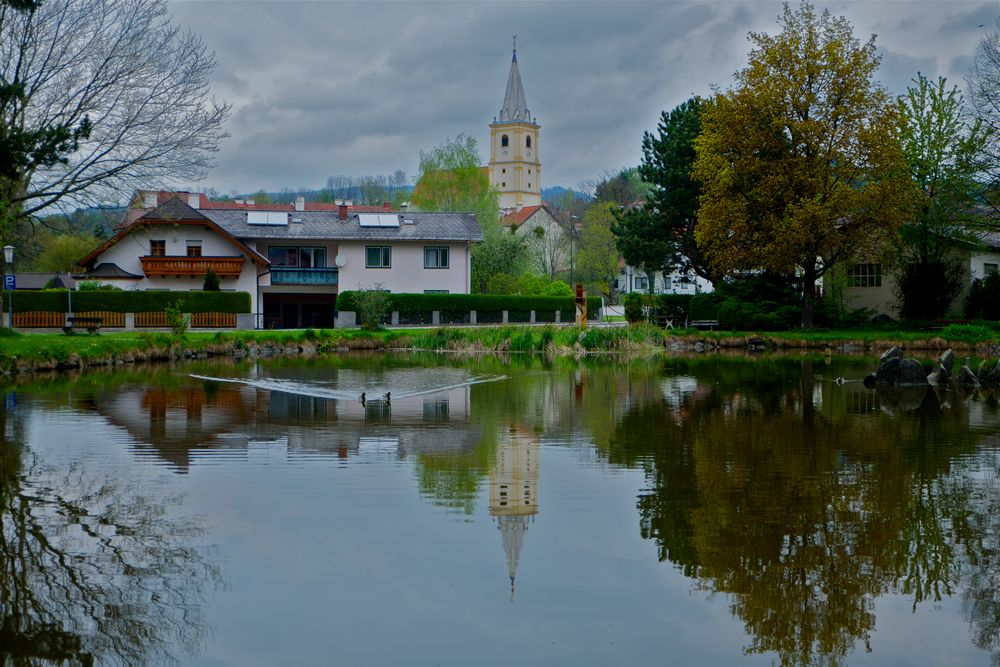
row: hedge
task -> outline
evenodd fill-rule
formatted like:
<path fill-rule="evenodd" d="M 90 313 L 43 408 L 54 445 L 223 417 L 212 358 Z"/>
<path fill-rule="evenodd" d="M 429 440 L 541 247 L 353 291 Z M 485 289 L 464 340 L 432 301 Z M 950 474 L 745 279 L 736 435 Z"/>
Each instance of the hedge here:
<path fill-rule="evenodd" d="M 536 310 L 536 319 L 543 318 L 539 313 L 553 313 L 560 310 L 562 322 L 571 322 L 575 317 L 575 300 L 573 296 L 557 297 L 484 294 L 427 294 L 392 293 L 388 295 L 391 310 L 399 312 L 401 320 L 436 311 L 451 314 L 476 310 L 477 314 L 498 313 L 507 310 L 512 318 L 514 313 L 523 314 Z M 355 302 L 355 291 L 348 290 L 339 293 L 336 305 L 339 311 L 356 311 Z M 602 303 L 600 297 L 588 297 L 588 319 L 597 319 Z M 489 318 L 480 317 L 479 322 L 486 322 Z"/>
<path fill-rule="evenodd" d="M 167 306 L 180 302 L 180 311 L 186 313 L 218 312 L 227 313 L 251 313 L 251 298 L 248 292 L 158 291 L 74 291 L 72 295 L 72 307 L 75 312 L 90 311 L 125 312 L 163 312 Z M 69 312 L 68 292 L 64 290 L 15 290 L 12 299 L 10 291 L 3 293 L 5 311 L 9 311 L 11 302 L 15 312 L 49 311 L 54 312 Z"/>

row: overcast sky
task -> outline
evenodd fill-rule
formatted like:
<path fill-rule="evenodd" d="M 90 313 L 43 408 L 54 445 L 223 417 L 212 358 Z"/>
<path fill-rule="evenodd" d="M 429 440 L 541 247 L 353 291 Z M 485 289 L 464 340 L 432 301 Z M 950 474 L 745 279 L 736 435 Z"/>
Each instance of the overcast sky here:
<path fill-rule="evenodd" d="M 714 86 L 729 87 L 733 73 L 745 64 L 748 30 L 776 33 L 780 2 L 465 2 L 263 2 L 179 1 L 170 4 L 176 20 L 201 34 L 219 62 L 212 83 L 215 96 L 234 105 L 217 166 L 199 187 L 241 192 L 322 186 L 330 174 L 362 175 L 405 170 L 412 178 L 417 172 L 419 153 L 463 132 L 478 139 L 484 162 L 488 159 L 488 124 L 499 113 L 511 60 L 511 35 L 517 34 L 518 59 L 529 108 L 539 121 L 543 187 L 576 184 L 640 161 L 642 132 L 655 127 L 660 112 Z M 963 85 L 977 39 L 996 27 L 1000 3 L 944 1 L 817 2 L 815 7 L 848 17 L 862 41 L 873 33 L 883 58 L 878 78 L 892 91 L 901 94 L 917 71 Z"/>

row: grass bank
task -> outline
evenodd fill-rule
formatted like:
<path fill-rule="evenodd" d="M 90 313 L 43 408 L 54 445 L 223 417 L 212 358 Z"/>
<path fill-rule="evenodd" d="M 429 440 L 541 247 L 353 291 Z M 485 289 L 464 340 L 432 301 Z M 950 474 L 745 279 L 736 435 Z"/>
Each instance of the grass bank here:
<path fill-rule="evenodd" d="M 48 333 L 16 333 L 0 329 L 0 373 L 15 373 L 218 355 L 237 356 L 268 356 L 305 353 L 325 353 L 347 350 L 411 349 L 490 353 L 515 352 L 557 354 L 652 352 L 665 349 L 716 348 L 820 349 L 827 348 L 876 352 L 895 345 L 911 350 L 940 350 L 973 351 L 983 356 L 1000 354 L 1000 334 L 992 327 L 976 325 L 953 325 L 936 332 L 892 330 L 791 331 L 779 333 L 664 331 L 646 323 L 627 327 L 592 327 L 583 331 L 571 326 L 500 326 L 397 329 L 374 332 L 355 330 L 321 330 L 190 332 L 184 335 L 147 332 L 113 332 L 97 336 Z"/>

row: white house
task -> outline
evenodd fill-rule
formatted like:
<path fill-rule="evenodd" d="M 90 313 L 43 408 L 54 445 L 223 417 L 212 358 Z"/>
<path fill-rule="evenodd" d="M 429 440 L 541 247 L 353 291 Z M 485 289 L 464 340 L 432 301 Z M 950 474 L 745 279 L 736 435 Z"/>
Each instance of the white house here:
<path fill-rule="evenodd" d="M 710 281 L 704 279 L 692 272 L 688 273 L 677 271 L 665 276 L 662 272 L 654 272 L 650 274 L 634 267 L 622 263 L 614 286 L 616 291 L 621 294 L 626 294 L 634 292 L 645 293 L 650 293 L 650 277 L 653 281 L 652 294 L 693 294 L 711 292 L 715 289 Z"/>
<path fill-rule="evenodd" d="M 156 290 L 201 290 L 208 268 L 219 275 L 221 289 L 250 292 L 253 312 L 262 315 L 261 327 L 333 326 L 336 297 L 339 290 L 376 287 L 393 292 L 469 293 L 471 282 L 471 244 L 483 238 L 474 216 L 464 213 L 395 212 L 379 206 L 362 209 L 348 205 L 307 205 L 300 199 L 293 205 L 257 205 L 244 202 L 208 202 L 204 196 L 191 193 L 141 193 L 141 206 L 128 209 L 119 232 L 79 262 L 88 270 L 77 278 L 131 289 Z"/>
<path fill-rule="evenodd" d="M 571 259 L 570 240 L 566 230 L 551 210 L 546 205 L 542 204 L 508 211 L 500 220 L 501 224 L 525 239 L 534 265 L 533 269 L 539 274 L 553 276 L 557 273 L 569 269 Z"/>

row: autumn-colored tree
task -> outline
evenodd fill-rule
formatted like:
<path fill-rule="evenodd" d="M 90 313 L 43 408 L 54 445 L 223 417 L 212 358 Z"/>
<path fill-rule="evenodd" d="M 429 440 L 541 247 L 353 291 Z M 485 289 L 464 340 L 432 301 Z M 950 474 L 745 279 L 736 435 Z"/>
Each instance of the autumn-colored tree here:
<path fill-rule="evenodd" d="M 702 131 L 695 143 L 697 154 L 693 174 L 703 185 L 695 237 L 711 263 L 720 272 L 767 270 L 783 274 L 800 286 L 803 297 L 802 325 L 812 327 L 814 285 L 832 266 L 885 245 L 906 218 L 912 186 L 898 138 L 899 114 L 886 92 L 873 78 L 879 62 L 873 37 L 863 44 L 854 37 L 849 21 L 825 11 L 818 15 L 811 4 L 804 2 L 795 8 L 786 5 L 779 21 L 782 31 L 776 36 L 752 32 L 748 65 L 737 74 L 736 87 L 715 97 L 701 112 Z"/>

